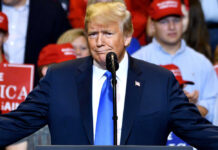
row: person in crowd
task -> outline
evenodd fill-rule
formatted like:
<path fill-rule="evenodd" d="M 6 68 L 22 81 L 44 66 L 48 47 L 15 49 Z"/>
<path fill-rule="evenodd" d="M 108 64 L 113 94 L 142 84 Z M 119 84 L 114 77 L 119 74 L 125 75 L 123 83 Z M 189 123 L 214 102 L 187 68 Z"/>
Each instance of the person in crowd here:
<path fill-rule="evenodd" d="M 4 53 L 3 49 L 3 45 L 7 40 L 9 35 L 8 30 L 8 18 L 6 14 L 2 12 L 0 12 L 0 64 L 4 63 L 8 63 L 8 61 L 5 56 Z M 25 150 L 27 146 L 27 142 L 26 139 L 24 139 L 20 141 L 13 145 L 9 146 L 3 149 L 8 150 Z M 1 113 L 1 99 L 0 101 L 0 115 Z"/>
<path fill-rule="evenodd" d="M 214 117 L 214 106 L 218 93 L 218 83 L 216 75 L 212 65 L 208 59 L 204 56 L 188 46 L 182 38 L 183 32 L 182 17 L 183 15 L 181 9 L 181 2 L 178 0 L 173 0 L 171 5 L 167 5 L 172 1 L 164 0 L 154 0 L 150 7 L 151 8 L 150 15 L 152 19 L 152 29 L 154 32 L 154 37 L 152 43 L 148 45 L 141 48 L 140 50 L 133 54 L 134 57 L 156 64 L 161 65 L 172 64 L 172 63 L 176 65 L 180 68 L 182 75 L 185 80 L 193 81 L 195 84 L 191 86 L 186 86 L 184 91 L 190 102 L 195 103 L 202 115 L 206 117 L 210 121 L 212 121 Z"/>
<path fill-rule="evenodd" d="M 187 9 L 187 4 L 185 8 L 184 6 L 183 13 L 186 17 L 187 14 L 187 19 L 184 20 L 187 20 L 185 24 L 186 24 L 184 28 L 184 38 L 188 46 L 201 53 L 204 55 L 212 62 L 211 49 L 209 42 L 209 35 L 206 23 L 205 22 L 203 11 L 200 3 L 199 0 L 190 0 L 188 8 Z"/>
<path fill-rule="evenodd" d="M 218 1 L 216 0 L 209 0 L 211 1 L 204 0 L 200 0 L 203 11 L 209 32 L 210 40 L 210 45 L 212 52 L 211 50 L 212 54 L 212 59 L 214 56 L 215 49 L 218 44 Z"/>
<path fill-rule="evenodd" d="M 7 14 L 5 14 L 2 12 L 0 12 L 0 64 L 3 63 L 8 63 L 8 62 L 5 57 L 3 53 L 3 44 L 7 41 L 9 33 L 8 35 L 8 19 L 6 15 Z"/>
<path fill-rule="evenodd" d="M 110 52 L 114 52 L 117 56 L 117 63 L 119 63 L 119 68 L 116 73 L 118 97 L 118 133 L 117 144 L 122 145 L 165 145 L 170 131 L 174 132 L 192 145 L 201 150 L 216 150 L 218 147 L 218 128 L 202 117 L 194 104 L 189 103 L 187 98 L 181 89 L 172 72 L 159 66 L 136 59 L 128 55 L 125 49 L 130 43 L 132 37 L 133 29 L 130 12 L 126 8 L 124 4 L 119 2 L 108 2 L 104 3 L 98 3 L 91 5 L 87 8 L 85 23 L 85 30 L 87 33 L 91 56 L 60 63 L 49 67 L 45 77 L 41 80 L 38 86 L 28 95 L 26 100 L 14 111 L 0 116 L 0 146 L 4 146 L 32 133 L 48 123 L 51 134 L 51 144 L 62 145 L 113 145 L 113 128 L 112 117 L 113 113 L 112 98 L 110 81 L 112 76 L 106 69 L 106 55 Z M 101 120 L 103 122 L 107 121 L 111 124 L 101 124 Z M 108 92 L 103 92 L 108 89 Z"/>
<path fill-rule="evenodd" d="M 45 76 L 48 68 L 50 65 L 66 61 L 76 59 L 76 53 L 74 47 L 69 43 L 66 43 L 62 44 L 49 44 L 42 49 L 39 55 L 38 63 L 37 63 L 39 71 L 38 69 L 38 71 L 40 78 Z"/>
<path fill-rule="evenodd" d="M 72 44 L 74 49 L 75 49 L 76 55 L 77 58 L 81 58 L 83 57 L 90 56 L 90 52 L 88 46 L 88 44 L 85 32 L 84 33 L 84 29 L 77 28 L 79 29 L 72 29 L 68 30 L 65 32 L 58 38 L 57 43 L 58 44 L 70 43 Z"/>
<path fill-rule="evenodd" d="M 52 0 L 2 0 L 0 4 L 2 5 L 2 10 L 8 17 L 10 23 L 9 26 L 9 31 L 10 35 L 8 40 L 4 44 L 4 48 L 6 57 L 10 63 L 14 63 L 21 64 L 25 63 L 30 64 L 35 64 L 35 86 L 39 79 L 37 72 L 37 62 L 39 53 L 42 48 L 46 45 L 50 43 L 55 43 L 57 39 L 62 33 L 68 29 L 70 29 L 70 25 L 66 15 L 59 2 Z"/>

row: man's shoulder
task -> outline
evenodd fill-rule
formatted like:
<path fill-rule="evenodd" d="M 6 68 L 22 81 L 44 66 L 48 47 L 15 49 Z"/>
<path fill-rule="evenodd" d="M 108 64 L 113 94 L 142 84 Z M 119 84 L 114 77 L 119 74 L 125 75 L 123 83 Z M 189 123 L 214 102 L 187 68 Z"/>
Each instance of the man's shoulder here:
<path fill-rule="evenodd" d="M 142 60 L 137 58 L 131 57 L 130 59 L 131 63 L 130 61 L 130 66 L 134 67 L 135 68 L 136 68 L 143 73 L 153 75 L 167 75 L 167 76 L 172 73 L 168 70 L 158 65 Z"/>
<path fill-rule="evenodd" d="M 92 57 L 88 56 L 88 57 L 78 59 L 66 61 L 61 63 L 55 64 L 50 67 L 49 66 L 50 70 L 56 71 L 60 71 L 58 72 L 63 71 L 65 72 L 69 70 L 71 71 L 74 71 L 78 69 L 86 69 L 87 67 L 91 67 L 92 65 L 92 59 L 93 61 Z"/>

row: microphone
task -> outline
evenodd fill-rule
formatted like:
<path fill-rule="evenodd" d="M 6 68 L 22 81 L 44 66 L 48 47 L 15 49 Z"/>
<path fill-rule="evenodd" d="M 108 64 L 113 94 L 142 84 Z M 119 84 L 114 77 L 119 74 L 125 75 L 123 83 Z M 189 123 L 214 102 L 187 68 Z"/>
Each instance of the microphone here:
<path fill-rule="evenodd" d="M 117 71 L 119 67 L 117 56 L 114 52 L 109 52 L 106 56 L 106 66 L 107 70 L 108 70 L 113 74 L 111 75 L 115 74 L 116 70 Z"/>
<path fill-rule="evenodd" d="M 117 84 L 116 75 L 116 71 L 118 70 L 119 66 L 117 56 L 114 52 L 109 52 L 106 56 L 106 66 L 107 70 L 109 70 L 111 72 L 112 76 L 112 80 L 113 96 L 113 114 L 114 130 L 114 145 L 117 145 L 117 122 L 118 118 L 117 113 L 117 102 L 116 98 L 117 100 L 116 91 L 116 82 Z"/>

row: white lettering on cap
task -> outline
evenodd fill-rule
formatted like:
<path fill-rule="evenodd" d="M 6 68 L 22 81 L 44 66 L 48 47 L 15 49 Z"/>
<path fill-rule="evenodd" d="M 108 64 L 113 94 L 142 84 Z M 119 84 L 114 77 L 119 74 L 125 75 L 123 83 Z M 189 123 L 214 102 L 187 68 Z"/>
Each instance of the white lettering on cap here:
<path fill-rule="evenodd" d="M 157 4 L 157 5 L 159 8 L 160 9 L 173 8 L 177 8 L 178 6 L 178 2 L 176 1 L 165 1 L 167 2 L 162 2 Z"/>
<path fill-rule="evenodd" d="M 64 55 L 75 55 L 75 50 L 71 48 L 62 48 L 61 51 L 62 53 L 63 51 Z"/>
<path fill-rule="evenodd" d="M 174 76 L 181 76 L 180 70 L 178 69 L 173 69 L 175 70 L 170 70 L 173 72 Z"/>

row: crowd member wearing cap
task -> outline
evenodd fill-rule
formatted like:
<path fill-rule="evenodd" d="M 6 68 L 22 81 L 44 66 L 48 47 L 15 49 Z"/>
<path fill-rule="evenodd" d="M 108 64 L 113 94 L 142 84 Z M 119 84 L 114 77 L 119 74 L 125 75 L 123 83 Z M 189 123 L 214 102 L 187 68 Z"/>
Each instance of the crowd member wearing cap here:
<path fill-rule="evenodd" d="M 10 35 L 8 39 L 4 44 L 4 50 L 8 60 L 10 63 L 23 64 L 35 64 L 34 85 L 38 84 L 39 78 L 37 71 L 37 62 L 39 53 L 41 49 L 45 46 L 50 43 L 55 43 L 58 37 L 66 30 L 70 29 L 70 25 L 67 18 L 67 14 L 66 14 L 58 1 L 52 0 L 1 0 L 0 4 L 3 12 L 7 15 L 10 23 L 9 26 L 9 31 Z"/>
<path fill-rule="evenodd" d="M 39 55 L 38 63 L 37 64 L 39 68 L 39 73 L 40 77 L 41 77 L 45 76 L 49 65 L 58 63 L 70 60 L 76 59 L 76 55 L 74 47 L 69 43 L 64 43 L 66 44 L 50 44 L 44 47 L 41 51 Z"/>
<path fill-rule="evenodd" d="M 112 111 L 105 116 L 101 116 L 103 113 L 98 113 L 98 109 L 105 100 L 112 106 L 112 100 L 109 95 L 105 95 L 103 86 L 104 82 L 111 86 L 110 79 L 104 75 L 109 73 L 106 68 L 106 55 L 110 52 L 114 52 L 117 56 L 117 62 L 120 68 L 116 71 L 117 87 L 117 106 L 118 110 L 117 145 L 165 145 L 166 143 L 168 134 L 172 131 L 178 135 L 190 144 L 201 150 L 217 150 L 218 146 L 218 127 L 213 125 L 201 116 L 195 105 L 189 102 L 172 73 L 162 67 L 143 61 L 133 58 L 127 54 L 126 48 L 130 43 L 133 31 L 130 12 L 126 8 L 124 4 L 119 2 L 106 2 L 90 5 L 87 9 L 85 23 L 85 30 L 87 34 L 91 55 L 92 56 L 56 64 L 49 67 L 45 77 L 41 80 L 38 86 L 28 95 L 26 100 L 14 111 L 0 116 L 0 147 L 11 143 L 34 132 L 48 123 L 51 134 L 51 143 L 55 145 L 113 145 L 113 123 L 104 130 L 101 128 L 110 125 L 105 123 L 105 121 L 112 122 Z M 99 119 L 103 121 L 99 126 Z M 98 129 L 102 129 L 100 134 Z M 109 108 L 108 111 L 114 108 Z"/>
<path fill-rule="evenodd" d="M 189 80 L 194 82 L 195 84 L 191 86 L 186 86 L 184 90 L 186 95 L 189 99 L 189 100 L 197 105 L 202 115 L 206 117 L 208 120 L 212 121 L 214 117 L 214 106 L 216 98 L 218 94 L 218 83 L 216 75 L 212 65 L 208 59 L 204 56 L 193 49 L 186 45 L 186 42 L 182 38 L 183 30 L 182 19 L 183 15 L 181 9 L 181 4 L 180 0 L 154 0 L 150 7 L 150 15 L 152 19 L 152 29 L 154 33 L 154 37 L 152 42 L 148 45 L 143 47 L 137 52 L 133 56 L 140 59 L 156 64 L 161 65 L 171 64 L 172 63 L 176 65 L 180 68 L 182 75 L 185 80 Z"/>
<path fill-rule="evenodd" d="M 8 63 L 8 62 L 5 57 L 3 53 L 3 46 L 4 42 L 8 39 L 8 19 L 6 15 L 2 12 L 0 12 L 0 63 Z"/>
<path fill-rule="evenodd" d="M 85 32 L 84 33 L 84 29 L 76 28 L 77 29 L 72 29 L 68 30 L 65 32 L 58 38 L 57 43 L 58 44 L 71 43 L 73 45 L 76 55 L 77 58 L 81 58 L 85 57 L 90 56 L 90 52 L 88 47 L 88 43 Z"/>

